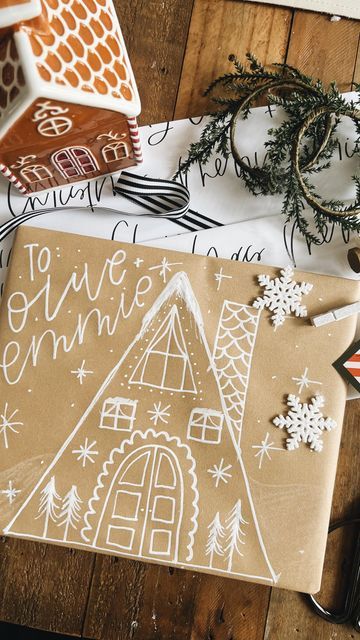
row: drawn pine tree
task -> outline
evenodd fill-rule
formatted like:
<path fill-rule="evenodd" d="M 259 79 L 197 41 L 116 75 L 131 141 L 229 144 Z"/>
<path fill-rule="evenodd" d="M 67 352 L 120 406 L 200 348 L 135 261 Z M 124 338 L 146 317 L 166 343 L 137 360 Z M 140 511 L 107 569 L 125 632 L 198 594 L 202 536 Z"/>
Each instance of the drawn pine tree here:
<path fill-rule="evenodd" d="M 249 523 L 243 518 L 241 500 L 239 499 L 235 504 L 228 517 L 226 520 L 226 529 L 229 533 L 226 541 L 226 545 L 224 549 L 228 563 L 227 570 L 232 571 L 233 556 L 234 556 L 235 551 L 238 555 L 243 556 L 239 546 L 240 544 L 244 545 L 245 543 L 243 539 L 246 534 L 241 527 Z"/>
<path fill-rule="evenodd" d="M 59 519 L 58 526 L 65 526 L 63 541 L 67 541 L 68 537 L 69 528 L 77 529 L 77 524 L 80 520 L 80 516 L 82 500 L 78 494 L 76 485 L 72 485 L 71 489 L 69 491 L 65 496 L 62 502 L 61 511 L 58 518 Z"/>
<path fill-rule="evenodd" d="M 220 518 L 219 512 L 217 512 L 213 520 L 208 527 L 209 531 L 208 539 L 206 547 L 206 555 L 210 556 L 209 568 L 213 566 L 214 555 L 223 556 L 224 554 L 223 546 L 221 541 L 225 534 L 225 530 L 221 523 Z"/>
<path fill-rule="evenodd" d="M 43 537 L 45 538 L 47 536 L 48 528 L 50 520 L 56 523 L 58 516 L 57 512 L 59 508 L 57 501 L 61 500 L 60 496 L 56 493 L 55 478 L 53 475 L 50 480 L 42 490 L 40 495 L 39 510 L 38 508 L 39 514 L 36 518 L 37 519 L 43 516 L 45 517 L 44 524 Z"/>

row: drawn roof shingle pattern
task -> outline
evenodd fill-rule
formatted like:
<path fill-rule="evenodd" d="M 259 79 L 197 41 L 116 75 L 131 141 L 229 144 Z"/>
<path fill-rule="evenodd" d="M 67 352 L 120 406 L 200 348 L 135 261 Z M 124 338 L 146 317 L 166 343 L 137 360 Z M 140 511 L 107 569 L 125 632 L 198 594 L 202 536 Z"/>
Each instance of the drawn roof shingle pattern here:
<path fill-rule="evenodd" d="M 124 56 L 123 47 L 118 34 L 116 20 L 109 0 L 42 0 L 49 27 L 49 33 L 41 33 L 34 28 L 29 35 L 39 74 L 44 81 L 62 86 L 67 86 L 85 92 L 110 96 L 116 99 L 131 101 L 134 96 L 129 73 Z"/>

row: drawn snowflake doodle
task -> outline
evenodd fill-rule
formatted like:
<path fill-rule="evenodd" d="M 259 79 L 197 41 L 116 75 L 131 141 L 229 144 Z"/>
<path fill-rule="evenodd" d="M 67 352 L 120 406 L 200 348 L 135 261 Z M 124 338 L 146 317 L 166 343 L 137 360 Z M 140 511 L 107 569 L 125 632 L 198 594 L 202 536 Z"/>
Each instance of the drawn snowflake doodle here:
<path fill-rule="evenodd" d="M 226 485 L 228 482 L 227 478 L 231 478 L 232 474 L 228 472 L 232 468 L 232 464 L 224 465 L 224 458 L 222 458 L 219 465 L 214 464 L 213 467 L 207 470 L 212 477 L 215 481 L 215 487 L 217 488 L 222 480 Z"/>
<path fill-rule="evenodd" d="M 313 284 L 303 282 L 298 283 L 292 279 L 294 273 L 291 265 L 280 270 L 280 276 L 270 280 L 270 276 L 262 274 L 258 276 L 259 285 L 264 288 L 263 296 L 259 296 L 253 303 L 252 306 L 258 309 L 268 308 L 269 310 L 274 312 L 271 318 L 275 330 L 285 322 L 285 318 L 293 312 L 297 317 L 305 317 L 307 314 L 306 306 L 301 304 L 302 295 L 306 295 L 312 290 Z"/>
<path fill-rule="evenodd" d="M 8 484 L 8 488 L 3 490 L 0 490 L 0 494 L 2 494 L 7 497 L 8 500 L 11 505 L 13 502 L 21 491 L 21 490 L 17 489 L 13 486 L 13 482 L 10 480 Z"/>
<path fill-rule="evenodd" d="M 309 444 L 312 451 L 321 452 L 323 448 L 323 442 L 321 438 L 323 430 L 329 431 L 335 429 L 337 425 L 336 421 L 330 418 L 325 418 L 320 410 L 324 405 L 324 396 L 317 395 L 311 399 L 309 403 L 301 403 L 299 398 L 292 394 L 287 396 L 287 404 L 290 409 L 286 416 L 282 415 L 276 416 L 273 420 L 273 424 L 281 429 L 285 428 L 290 436 L 286 441 L 286 446 L 289 451 L 299 448 L 301 442 Z"/>
<path fill-rule="evenodd" d="M 77 458 L 78 461 L 81 460 L 83 468 L 85 468 L 87 461 L 93 463 L 95 462 L 94 457 L 100 453 L 96 450 L 93 449 L 96 444 L 96 440 L 89 444 L 89 439 L 86 437 L 84 444 L 80 445 L 79 449 L 72 450 L 72 454 L 79 454 Z"/>
<path fill-rule="evenodd" d="M 9 447 L 9 443 L 8 436 L 10 431 L 11 432 L 16 434 L 20 433 L 17 427 L 23 426 L 23 422 L 18 421 L 15 417 L 18 413 L 19 410 L 17 409 L 12 412 L 10 412 L 8 403 L 6 401 L 4 409 L 2 413 L 0 411 L 0 435 L 2 435 L 5 448 L 8 449 Z"/>
<path fill-rule="evenodd" d="M 150 421 L 153 421 L 154 425 L 157 426 L 158 421 L 168 424 L 168 420 L 166 418 L 170 416 L 170 413 L 167 411 L 171 408 L 170 404 L 162 408 L 161 403 L 161 402 L 157 403 L 154 403 L 154 410 L 148 410 L 147 413 L 151 414 Z"/>

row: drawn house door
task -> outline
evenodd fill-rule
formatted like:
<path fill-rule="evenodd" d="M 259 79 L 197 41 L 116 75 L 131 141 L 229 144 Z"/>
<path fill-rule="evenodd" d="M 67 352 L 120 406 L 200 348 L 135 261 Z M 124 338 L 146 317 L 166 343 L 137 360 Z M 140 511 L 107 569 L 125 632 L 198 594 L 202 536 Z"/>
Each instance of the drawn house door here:
<path fill-rule="evenodd" d="M 86 175 L 94 172 L 98 170 L 98 165 L 91 151 L 86 148 L 78 147 L 68 147 L 54 153 L 52 157 L 52 162 L 64 178 L 71 178 L 75 176 Z"/>
<path fill-rule="evenodd" d="M 184 497 L 182 472 L 177 458 L 170 448 L 157 445 L 145 445 L 128 454 L 120 465 L 111 484 L 99 524 L 97 534 L 101 531 L 106 539 L 107 546 L 120 549 L 132 555 L 146 557 L 159 557 L 173 561 L 177 561 L 179 537 L 182 518 Z"/>

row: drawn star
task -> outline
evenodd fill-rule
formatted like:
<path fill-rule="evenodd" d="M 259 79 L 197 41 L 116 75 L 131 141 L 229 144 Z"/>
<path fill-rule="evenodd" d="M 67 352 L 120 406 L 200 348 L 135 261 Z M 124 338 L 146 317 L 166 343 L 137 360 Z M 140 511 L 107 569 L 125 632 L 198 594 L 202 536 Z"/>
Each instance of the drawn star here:
<path fill-rule="evenodd" d="M 299 392 L 301 393 L 304 387 L 308 388 L 310 384 L 316 384 L 321 385 L 322 383 L 318 381 L 310 380 L 308 377 L 308 367 L 306 367 L 303 374 L 302 374 L 300 378 L 294 377 L 292 377 L 292 380 L 296 381 L 296 384 L 299 388 Z"/>
<path fill-rule="evenodd" d="M 170 413 L 168 413 L 168 409 L 170 409 L 171 405 L 167 405 L 166 407 L 162 408 L 161 407 L 161 402 L 157 403 L 154 403 L 154 410 L 149 410 L 146 412 L 153 415 L 150 418 L 151 421 L 153 421 L 156 427 L 159 420 L 164 423 L 168 424 L 168 420 L 165 418 L 170 416 Z"/>
<path fill-rule="evenodd" d="M 13 502 L 16 498 L 17 494 L 21 492 L 21 490 L 17 490 L 13 485 L 12 481 L 10 479 L 8 486 L 8 488 L 4 490 L 1 490 L 0 493 L 4 495 L 8 498 L 9 503 L 12 504 Z"/>
<path fill-rule="evenodd" d="M 259 457 L 259 469 L 261 469 L 263 461 L 264 455 L 271 461 L 272 459 L 270 455 L 269 451 L 285 451 L 281 448 L 272 446 L 275 444 L 272 442 L 268 442 L 270 436 L 267 431 L 264 441 L 261 441 L 261 445 L 252 445 L 252 448 L 260 450 L 255 454 L 255 457 Z"/>
<path fill-rule="evenodd" d="M 149 270 L 154 270 L 159 269 L 159 275 L 163 278 L 163 282 L 165 283 L 167 282 L 166 278 L 167 274 L 171 272 L 172 271 L 171 267 L 174 266 L 182 265 L 183 263 L 182 262 L 172 263 L 171 263 L 164 257 L 161 262 L 161 264 L 150 267 Z"/>
<path fill-rule="evenodd" d="M 208 474 L 209 472 L 215 481 L 216 479 L 215 485 L 216 489 L 219 485 L 221 479 L 224 483 L 228 483 L 227 478 L 231 478 L 233 475 L 227 472 L 232 468 L 232 465 L 223 466 L 224 464 L 224 459 L 222 458 L 219 465 L 214 465 L 213 468 L 208 469 Z"/>
<path fill-rule="evenodd" d="M 90 370 L 86 370 L 85 367 L 85 360 L 83 360 L 81 366 L 76 370 L 72 370 L 71 372 L 72 374 L 76 374 L 77 379 L 79 379 L 81 385 L 83 384 L 83 380 L 90 374 L 93 374 L 94 372 Z"/>
<path fill-rule="evenodd" d="M 223 279 L 232 279 L 232 276 L 230 276 L 223 274 L 223 268 L 221 267 L 219 272 L 214 274 L 215 279 L 218 283 L 217 290 L 219 290 Z"/>
<path fill-rule="evenodd" d="M 96 461 L 92 458 L 100 453 L 92 449 L 96 444 L 95 439 L 90 445 L 88 442 L 88 438 L 86 438 L 84 444 L 80 446 L 78 450 L 72 450 L 72 453 L 79 454 L 76 460 L 82 460 L 82 465 L 84 469 L 87 461 L 93 463 Z"/>
<path fill-rule="evenodd" d="M 14 421 L 13 419 L 18 412 L 18 408 L 10 414 L 8 412 L 8 403 L 5 403 L 4 411 L 0 416 L 0 435 L 3 434 L 5 448 L 7 449 L 9 448 L 8 439 L 8 431 L 18 434 L 19 432 L 15 427 L 19 426 L 23 426 L 23 423 L 19 421 Z"/>
<path fill-rule="evenodd" d="M 133 263 L 136 267 L 137 268 L 139 268 L 144 261 L 143 259 L 137 258 L 136 259 Z"/>

